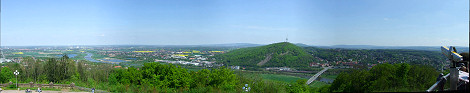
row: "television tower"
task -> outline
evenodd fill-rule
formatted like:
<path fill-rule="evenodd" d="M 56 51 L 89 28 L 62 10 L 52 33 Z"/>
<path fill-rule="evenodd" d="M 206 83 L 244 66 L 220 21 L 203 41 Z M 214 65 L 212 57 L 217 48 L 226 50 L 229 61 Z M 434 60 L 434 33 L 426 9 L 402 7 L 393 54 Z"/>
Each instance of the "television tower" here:
<path fill-rule="evenodd" d="M 286 40 L 285 42 L 288 42 L 288 35 L 287 33 Z"/>

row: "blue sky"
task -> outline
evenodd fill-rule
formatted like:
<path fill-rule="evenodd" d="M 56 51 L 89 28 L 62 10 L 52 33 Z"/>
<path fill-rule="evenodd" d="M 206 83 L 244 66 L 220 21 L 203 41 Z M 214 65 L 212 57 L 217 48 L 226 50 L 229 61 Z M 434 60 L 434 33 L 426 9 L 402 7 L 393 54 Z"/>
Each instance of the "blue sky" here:
<path fill-rule="evenodd" d="M 445 45 L 468 46 L 469 42 L 469 0 L 463 0 L 172 0 L 166 1 L 146 0 L 12 0 L 2 0 L 1 27 L 1 44 L 7 46 L 52 45 L 184 45 L 238 43 L 246 43 L 267 44 L 284 41 L 287 34 L 290 42 L 312 45 L 370 45 L 393 46 L 441 46 Z"/>

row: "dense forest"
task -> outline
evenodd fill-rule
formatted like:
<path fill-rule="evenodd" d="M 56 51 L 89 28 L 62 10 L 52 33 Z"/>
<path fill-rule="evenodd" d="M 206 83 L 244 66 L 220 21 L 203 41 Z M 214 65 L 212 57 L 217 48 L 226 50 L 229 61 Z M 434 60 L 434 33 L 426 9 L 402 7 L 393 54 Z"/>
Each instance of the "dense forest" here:
<path fill-rule="evenodd" d="M 34 58 L 30 57 L 24 58 L 24 60 L 20 63 L 4 63 L 5 66 L 2 69 L 2 73 L 4 77 L 3 76 L 1 80 L 0 78 L 0 83 L 5 83 L 14 80 L 11 80 L 12 74 L 8 73 L 16 70 L 21 73 L 18 76 L 19 81 L 26 82 L 26 83 L 33 82 L 38 82 L 47 83 L 52 82 L 56 83 L 61 82 L 65 80 L 77 79 L 80 78 L 80 74 L 84 74 L 84 70 L 82 66 L 83 62 L 76 62 L 68 57 L 66 54 L 65 56 L 64 56 L 60 58 L 50 58 L 50 59 L 46 61 L 39 60 L 39 59 L 35 60 Z M 85 78 L 84 75 L 82 75 L 82 78 Z M 76 68 L 79 67 L 78 69 Z"/>
<path fill-rule="evenodd" d="M 333 63 L 334 62 L 358 62 L 361 64 L 368 64 L 391 63 L 403 63 L 416 64 L 431 65 L 437 67 L 441 64 L 446 60 L 444 56 L 439 52 L 437 51 L 409 50 L 403 49 L 338 49 L 327 49 L 312 47 L 306 47 L 304 48 L 316 58 L 329 62 Z"/>
<path fill-rule="evenodd" d="M 301 93 L 309 93 L 318 91 L 318 89 L 305 85 L 306 80 L 300 80 L 291 83 L 287 82 L 271 81 L 262 79 L 259 75 L 242 72 L 236 72 L 224 67 L 208 69 L 204 69 L 196 71 L 190 71 L 178 65 L 157 63 L 145 63 L 143 67 L 137 68 L 132 67 L 126 68 L 113 68 L 113 65 L 109 64 L 86 62 L 75 62 L 66 56 L 59 58 L 51 58 L 45 61 L 35 60 L 33 58 L 29 58 L 21 63 L 5 63 L 0 72 L 0 83 L 6 83 L 10 81 L 15 81 L 15 77 L 12 73 L 17 69 L 20 73 L 18 76 L 18 83 L 27 83 L 31 82 L 38 83 L 47 84 L 51 82 L 58 84 L 69 84 L 73 82 L 78 86 L 94 88 L 111 92 L 133 92 L 137 93 L 154 92 L 193 92 L 197 93 L 218 92 L 239 92 L 246 91 L 241 87 L 245 87 L 246 83 L 252 92 L 278 92 Z"/>
<path fill-rule="evenodd" d="M 264 46 L 245 48 L 234 50 L 224 54 L 214 56 L 218 61 L 218 62 L 229 65 L 247 66 L 252 67 L 281 67 L 285 66 L 292 67 L 306 67 L 308 66 L 310 62 L 315 62 L 315 59 L 308 53 L 302 48 L 290 43 L 286 42 L 282 42 L 280 43 L 276 43 Z"/>
<path fill-rule="evenodd" d="M 439 74 L 433 67 L 424 65 L 410 65 L 406 63 L 402 63 L 398 64 L 380 64 L 376 66 L 369 70 L 356 70 L 351 73 L 340 73 L 336 79 L 329 88 L 329 92 L 386 92 L 384 91 L 391 92 L 420 91 L 424 91 L 437 81 L 435 80 Z"/>

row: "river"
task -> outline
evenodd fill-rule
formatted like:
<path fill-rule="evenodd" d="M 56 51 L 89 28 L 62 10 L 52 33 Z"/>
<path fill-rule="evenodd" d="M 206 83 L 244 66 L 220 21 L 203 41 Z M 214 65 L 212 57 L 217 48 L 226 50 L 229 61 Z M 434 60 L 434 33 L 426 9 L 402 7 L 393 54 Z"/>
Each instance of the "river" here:
<path fill-rule="evenodd" d="M 333 79 L 326 78 L 322 78 L 318 81 L 321 81 L 329 84 L 333 82 L 335 80 Z"/>
<path fill-rule="evenodd" d="M 94 62 L 102 62 L 97 60 L 96 60 L 92 58 L 93 54 L 91 53 L 85 53 L 87 54 L 84 58 L 89 61 Z"/>
<path fill-rule="evenodd" d="M 116 59 L 102 59 L 96 60 L 92 58 L 93 54 L 91 53 L 85 53 L 87 54 L 84 58 L 89 61 L 94 62 L 107 63 L 111 63 L 116 64 L 122 62 L 127 62 L 127 61 Z M 99 61 L 100 60 L 102 61 Z"/>
<path fill-rule="evenodd" d="M 70 58 L 73 58 L 78 55 L 76 54 L 68 54 L 66 55 Z M 58 57 L 63 57 L 65 55 L 55 55 Z"/>

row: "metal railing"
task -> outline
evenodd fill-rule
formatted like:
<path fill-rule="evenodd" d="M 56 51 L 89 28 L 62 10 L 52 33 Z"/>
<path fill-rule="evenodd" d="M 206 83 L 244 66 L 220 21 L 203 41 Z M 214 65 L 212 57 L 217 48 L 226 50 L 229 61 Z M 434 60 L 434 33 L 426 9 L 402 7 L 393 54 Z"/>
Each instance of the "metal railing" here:
<path fill-rule="evenodd" d="M 450 84 L 450 88 L 447 90 L 452 91 L 457 91 L 462 84 L 458 84 L 460 83 L 459 76 L 460 73 L 458 67 L 461 67 L 456 64 L 460 64 L 465 63 L 467 64 L 466 67 L 469 68 L 470 64 L 469 66 L 468 60 L 464 60 L 462 55 L 458 54 L 456 48 L 452 46 L 449 47 L 449 48 L 445 46 L 441 46 L 441 51 L 443 55 L 447 57 L 450 62 L 450 73 L 444 76 L 443 76 L 442 72 L 437 79 L 437 82 L 431 86 L 428 90 L 425 91 L 429 92 L 433 92 L 432 91 L 436 90 L 436 88 L 439 88 L 439 91 L 444 91 L 444 86 L 447 81 L 448 80 Z M 469 89 L 467 88 L 463 88 L 464 90 Z M 461 91 L 462 89 L 462 88 L 460 89 Z M 466 70 L 468 71 L 468 69 Z M 467 82 L 468 84 L 468 81 Z"/>
<path fill-rule="evenodd" d="M 433 92 L 433 91 L 437 89 L 435 88 L 439 88 L 439 91 L 443 91 L 444 90 L 444 86 L 447 81 L 447 79 L 450 75 L 450 73 L 444 76 L 443 75 L 442 73 L 441 73 L 438 78 L 436 83 L 431 86 L 428 90 L 425 91 L 429 92 Z"/>
<path fill-rule="evenodd" d="M 53 84 L 52 82 L 48 84 L 35 84 L 32 82 L 28 83 L 18 83 L 18 86 L 21 87 L 37 87 L 44 88 L 42 87 L 47 88 L 60 88 L 77 89 L 83 91 L 91 92 L 93 90 L 90 88 L 83 87 L 77 86 L 76 87 L 74 83 L 68 84 Z M 10 85 L 15 85 L 11 82 L 3 84 L 0 84 L 0 87 L 8 87 Z M 94 93 L 110 93 L 108 92 L 103 90 L 99 90 L 95 89 Z"/>
<path fill-rule="evenodd" d="M 41 87 L 56 88 L 71 88 L 75 87 L 75 84 L 74 83 L 70 84 L 55 84 L 51 82 L 52 83 L 46 84 L 36 84 L 32 82 L 28 83 L 19 83 L 17 84 L 19 88 L 20 87 Z M 9 83 L 1 84 L 0 83 L 0 87 L 9 87 L 11 85 L 15 85 L 14 83 L 10 82 Z"/>
<path fill-rule="evenodd" d="M 92 89 L 90 88 L 88 88 L 76 86 L 73 88 L 75 88 L 79 90 L 84 91 L 91 92 Z M 111 93 L 103 90 L 99 90 L 95 89 L 94 92 L 95 93 Z"/>

